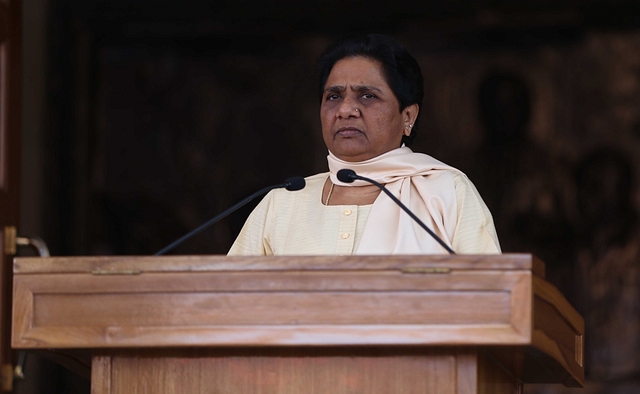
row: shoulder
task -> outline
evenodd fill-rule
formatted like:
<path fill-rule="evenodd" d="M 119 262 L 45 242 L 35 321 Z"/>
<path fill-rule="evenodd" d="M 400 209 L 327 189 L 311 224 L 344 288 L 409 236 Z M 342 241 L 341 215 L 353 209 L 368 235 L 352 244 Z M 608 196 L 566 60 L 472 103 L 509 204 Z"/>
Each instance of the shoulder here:
<path fill-rule="evenodd" d="M 305 186 L 303 189 L 296 191 L 289 191 L 283 188 L 273 190 L 267 195 L 266 199 L 277 201 L 279 203 L 283 203 L 292 202 L 296 200 L 308 198 L 312 196 L 318 196 L 321 191 L 328 176 L 327 172 L 305 177 Z"/>
<path fill-rule="evenodd" d="M 487 211 L 486 207 L 480 195 L 475 186 L 467 176 L 463 172 L 455 170 L 450 172 L 454 185 L 456 197 L 459 206 L 471 203 L 478 204 L 482 207 L 482 211 Z"/>
<path fill-rule="evenodd" d="M 446 165 L 445 168 L 434 169 L 427 177 L 432 179 L 432 180 L 440 183 L 445 189 L 454 190 L 458 196 L 470 192 L 477 194 L 476 188 L 466 174 L 456 168 Z"/>
<path fill-rule="evenodd" d="M 450 174 L 454 182 L 456 190 L 461 190 L 465 191 L 469 190 L 473 191 L 477 193 L 475 186 L 467 176 L 467 175 L 457 169 L 456 171 L 449 171 Z"/>
<path fill-rule="evenodd" d="M 439 196 L 447 200 L 452 200 L 455 196 L 459 187 L 465 187 L 466 185 L 465 180 L 466 176 L 454 168 L 447 168 L 445 169 L 433 169 L 418 179 L 413 178 L 414 182 L 419 182 L 422 186 L 422 190 L 427 191 L 429 196 Z"/>
<path fill-rule="evenodd" d="M 452 167 L 435 170 L 424 178 L 428 184 L 428 188 L 430 196 L 437 197 L 443 202 L 448 205 L 455 206 L 459 215 L 463 213 L 467 207 L 472 206 L 483 214 L 489 213 L 485 205 L 475 186 L 464 173 Z"/>
<path fill-rule="evenodd" d="M 322 173 L 316 174 L 305 178 L 306 184 L 305 189 L 306 187 L 315 188 L 322 188 L 324 185 L 329 174 L 328 172 L 324 172 Z"/>

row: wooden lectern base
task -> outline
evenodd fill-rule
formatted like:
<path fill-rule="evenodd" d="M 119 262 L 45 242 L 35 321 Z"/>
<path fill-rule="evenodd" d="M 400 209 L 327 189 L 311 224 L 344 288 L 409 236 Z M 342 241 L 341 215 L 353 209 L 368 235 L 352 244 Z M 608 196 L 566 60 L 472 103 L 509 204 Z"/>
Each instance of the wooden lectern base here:
<path fill-rule="evenodd" d="M 260 257 L 194 256 L 134 257 L 22 258 L 14 260 L 13 345 L 16 349 L 82 349 L 92 354 L 92 394 L 230 393 L 327 394 L 350 393 L 385 394 L 438 393 L 521 393 L 523 383 L 559 383 L 579 388 L 583 383 L 584 320 L 557 290 L 544 279 L 544 265 L 529 255 L 435 256 L 398 256 L 328 256 Z"/>
<path fill-rule="evenodd" d="M 340 394 L 353 393 L 382 394 L 514 394 L 521 393 L 522 385 L 485 350 L 472 348 L 416 348 L 400 350 L 396 348 L 376 347 L 372 348 L 266 348 L 257 355 L 255 351 L 230 349 L 221 350 L 207 349 L 133 350 L 110 351 L 103 356 L 94 356 L 92 370 L 92 394 L 145 394 L 202 393 L 231 394 L 255 393 L 268 394 Z"/>

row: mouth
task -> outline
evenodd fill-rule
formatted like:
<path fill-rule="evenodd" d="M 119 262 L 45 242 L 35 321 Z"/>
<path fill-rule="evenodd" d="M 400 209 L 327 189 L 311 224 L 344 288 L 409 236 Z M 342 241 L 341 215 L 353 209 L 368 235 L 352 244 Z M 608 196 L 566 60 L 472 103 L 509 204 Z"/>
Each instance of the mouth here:
<path fill-rule="evenodd" d="M 359 129 L 355 127 L 347 126 L 348 127 L 343 127 L 339 128 L 337 132 L 336 131 L 335 136 L 347 137 L 351 137 L 361 135 L 363 134 L 362 130 Z"/>

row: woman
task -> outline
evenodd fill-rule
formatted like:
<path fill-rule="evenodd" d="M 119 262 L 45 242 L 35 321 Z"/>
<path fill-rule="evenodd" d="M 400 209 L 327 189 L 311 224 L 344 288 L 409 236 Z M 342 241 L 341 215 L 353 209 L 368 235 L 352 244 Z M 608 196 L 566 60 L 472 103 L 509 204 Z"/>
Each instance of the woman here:
<path fill-rule="evenodd" d="M 390 199 L 375 186 L 362 181 L 342 184 L 335 175 L 340 169 L 350 168 L 358 174 L 381 182 L 432 229 L 447 244 L 460 254 L 501 253 L 491 215 L 474 187 L 463 173 L 427 155 L 414 153 L 407 147 L 414 139 L 423 95 L 423 79 L 417 62 L 403 47 L 391 38 L 379 34 L 340 40 L 328 48 L 319 60 L 322 137 L 329 151 L 328 162 L 330 172 L 308 177 L 306 188 L 293 193 L 281 189 L 270 192 L 252 213 L 230 251 L 229 255 L 311 255 L 390 254 L 436 254 L 447 252 Z"/>

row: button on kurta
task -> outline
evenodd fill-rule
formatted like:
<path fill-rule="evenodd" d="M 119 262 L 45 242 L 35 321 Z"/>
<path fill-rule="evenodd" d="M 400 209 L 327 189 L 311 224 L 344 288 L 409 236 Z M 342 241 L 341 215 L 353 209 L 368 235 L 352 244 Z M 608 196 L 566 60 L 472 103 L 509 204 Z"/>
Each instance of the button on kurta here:
<path fill-rule="evenodd" d="M 337 241 L 335 255 L 349 255 L 353 254 L 355 250 L 354 247 L 357 236 L 356 235 L 358 219 L 359 215 L 357 206 L 349 205 L 348 206 L 336 207 L 335 214 L 339 222 L 338 232 L 334 233 Z"/>

